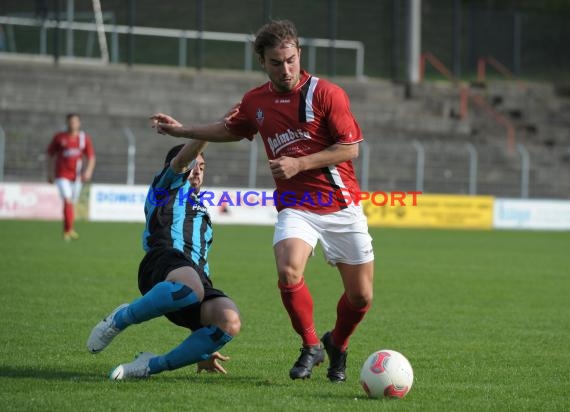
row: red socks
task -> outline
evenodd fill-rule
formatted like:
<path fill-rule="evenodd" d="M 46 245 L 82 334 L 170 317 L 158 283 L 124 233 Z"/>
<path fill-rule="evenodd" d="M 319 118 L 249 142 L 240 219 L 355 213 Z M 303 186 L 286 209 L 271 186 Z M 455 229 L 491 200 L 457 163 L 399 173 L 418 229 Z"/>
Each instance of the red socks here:
<path fill-rule="evenodd" d="M 68 202 L 64 202 L 64 233 L 67 233 L 73 230 L 74 212 L 74 207 L 72 203 Z"/>
<path fill-rule="evenodd" d="M 281 294 L 282 301 L 290 317 L 293 328 L 302 338 L 304 346 L 315 346 L 321 344 L 317 336 L 314 324 L 313 315 L 313 299 L 304 281 L 304 277 L 298 284 L 292 285 L 288 285 L 278 284 Z"/>
<path fill-rule="evenodd" d="M 312 297 L 305 283 L 303 277 L 298 284 L 292 285 L 288 285 L 278 284 L 280 290 L 283 303 L 290 317 L 293 328 L 302 338 L 304 346 L 314 346 L 320 343 L 316 333 L 313 317 L 313 302 Z M 337 307 L 337 318 L 334 330 L 332 332 L 332 339 L 335 345 L 344 352 L 347 348 L 349 339 L 358 325 L 362 320 L 370 307 L 370 305 L 361 308 L 357 308 L 351 305 L 345 293 L 340 298 Z"/>
<path fill-rule="evenodd" d="M 352 334 L 370 307 L 370 305 L 360 308 L 353 307 L 345 294 L 343 294 L 340 299 L 337 306 L 337 318 L 334 330 L 332 332 L 332 340 L 337 347 L 343 351 L 347 349 L 349 339 Z"/>

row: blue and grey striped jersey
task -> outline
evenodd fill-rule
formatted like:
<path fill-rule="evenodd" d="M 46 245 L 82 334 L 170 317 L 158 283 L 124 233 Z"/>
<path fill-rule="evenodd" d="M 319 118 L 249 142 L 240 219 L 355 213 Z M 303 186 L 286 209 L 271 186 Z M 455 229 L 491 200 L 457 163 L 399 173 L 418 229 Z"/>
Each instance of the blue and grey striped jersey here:
<path fill-rule="evenodd" d="M 143 247 L 146 252 L 153 248 L 170 247 L 180 250 L 205 272 L 209 277 L 209 268 L 207 260 L 209 250 L 213 240 L 213 234 L 210 217 L 207 208 L 200 203 L 199 195 L 191 186 L 187 179 L 190 172 L 177 174 L 169 167 L 165 167 L 154 179 L 149 189 L 145 204 L 146 226 L 143 235 Z"/>

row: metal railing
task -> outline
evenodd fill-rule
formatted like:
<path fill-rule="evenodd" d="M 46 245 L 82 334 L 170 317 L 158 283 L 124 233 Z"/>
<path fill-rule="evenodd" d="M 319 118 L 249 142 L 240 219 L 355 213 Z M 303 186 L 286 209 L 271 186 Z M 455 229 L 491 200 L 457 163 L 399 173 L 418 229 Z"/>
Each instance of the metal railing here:
<path fill-rule="evenodd" d="M 415 152 L 416 150 L 416 191 L 423 192 L 424 185 L 425 165 L 425 150 L 423 145 L 419 141 L 415 140 L 412 142 Z"/>
<path fill-rule="evenodd" d="M 129 185 L 134 185 L 135 179 L 136 153 L 136 142 L 135 135 L 129 127 L 123 127 L 123 133 L 127 142 L 127 174 L 126 183 Z"/>
<path fill-rule="evenodd" d="M 529 192 L 530 170 L 530 156 L 528 151 L 525 146 L 519 143 L 517 146 L 517 150 L 521 157 L 521 198 L 525 199 L 529 197 Z"/>
<path fill-rule="evenodd" d="M 402 142 L 398 146 L 397 153 L 407 152 L 410 156 L 414 156 L 415 171 L 413 185 L 416 191 L 424 191 L 426 182 L 433 187 L 433 173 L 427 173 L 430 169 L 426 169 L 426 163 L 430 162 L 432 158 L 427 155 L 426 144 L 415 140 L 411 142 Z M 474 195 L 478 194 L 479 178 L 478 174 L 479 150 L 471 143 L 464 143 L 468 158 L 448 159 L 461 169 L 465 168 L 466 179 L 461 181 L 461 185 L 465 184 L 464 189 L 459 188 L 459 192 Z M 365 191 L 384 189 L 376 187 L 371 187 L 371 181 L 379 179 L 378 172 L 374 173 L 374 165 L 370 161 L 373 148 L 369 142 L 364 141 L 360 144 L 359 157 L 360 166 L 359 171 L 361 189 Z M 520 157 L 520 176 L 512 183 L 517 185 L 513 192 L 518 193 L 521 198 L 529 198 L 530 184 L 531 156 L 525 146 L 519 143 L 515 146 Z M 123 182 L 129 185 L 135 184 L 135 166 L 137 155 L 135 135 L 130 128 L 126 127 L 122 131 L 127 143 L 126 156 L 126 173 Z M 260 170 L 258 170 L 259 150 L 259 143 L 255 138 L 249 146 L 249 151 L 243 161 L 248 162 L 247 172 L 241 185 L 247 183 L 248 187 L 253 188 L 257 186 Z M 4 177 L 6 153 L 6 134 L 0 124 L 0 182 L 4 182 Z M 459 144 L 456 151 L 456 156 L 461 156 L 461 147 Z M 399 172 L 396 170 L 391 170 L 390 174 Z M 505 165 L 497 165 L 506 169 Z"/>
<path fill-rule="evenodd" d="M 478 155 L 477 151 L 475 147 L 472 143 L 466 143 L 466 147 L 469 155 L 469 189 L 468 191 L 470 195 L 477 195 L 477 181 L 478 159 Z"/>
<path fill-rule="evenodd" d="M 527 84 L 516 76 L 502 63 L 492 56 L 488 56 L 484 57 L 480 57 L 477 62 L 477 80 L 483 84 L 486 80 L 486 69 L 487 65 L 491 67 L 506 79 L 511 81 L 515 81 L 517 85 L 521 90 L 526 91 L 528 87 Z"/>
<path fill-rule="evenodd" d="M 110 63 L 119 63 L 119 34 L 179 39 L 178 56 L 178 65 L 186 68 L 187 54 L 187 40 L 202 40 L 239 43 L 244 43 L 244 71 L 251 71 L 254 54 L 252 44 L 254 36 L 250 34 L 222 32 L 173 29 L 109 24 L 105 28 L 105 32 L 111 35 L 111 53 Z M 316 72 L 317 53 L 316 48 L 330 48 L 350 50 L 355 51 L 355 78 L 364 79 L 364 57 L 365 49 L 363 43 L 359 41 L 343 40 L 335 40 L 320 38 L 306 38 L 300 37 L 300 46 L 306 46 L 308 50 L 308 62 L 307 69 L 311 72 Z M 97 33 L 97 27 L 96 23 L 75 22 L 51 20 L 38 21 L 37 19 L 5 16 L 0 16 L 0 24 L 10 26 L 35 27 L 39 28 L 39 48 L 40 54 L 47 54 L 47 29 L 62 29 L 92 32 Z M 10 36 L 15 36 L 12 31 Z"/>
<path fill-rule="evenodd" d="M 420 81 L 425 80 L 426 63 L 430 63 L 436 70 L 448 80 L 457 86 L 458 90 L 460 113 L 460 119 L 465 120 L 468 114 L 470 101 L 487 113 L 494 122 L 505 129 L 507 147 L 510 153 L 513 153 L 515 148 L 515 137 L 516 133 L 514 125 L 508 118 L 497 111 L 486 101 L 484 97 L 470 93 L 470 88 L 466 85 L 461 83 L 459 79 L 455 77 L 445 64 L 430 52 L 423 52 L 420 57 Z M 501 64 L 495 60 L 490 60 L 486 60 L 499 65 Z M 497 68 L 501 66 L 493 66 Z"/>
<path fill-rule="evenodd" d="M 4 171 L 5 155 L 6 139 L 4 130 L 0 125 L 0 182 L 4 182 Z"/>

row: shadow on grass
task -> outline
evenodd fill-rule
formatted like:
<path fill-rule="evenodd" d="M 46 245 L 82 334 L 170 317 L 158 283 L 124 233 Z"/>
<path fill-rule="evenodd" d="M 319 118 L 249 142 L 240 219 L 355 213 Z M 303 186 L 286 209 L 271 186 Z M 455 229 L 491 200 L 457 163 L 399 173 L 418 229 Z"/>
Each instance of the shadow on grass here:
<path fill-rule="evenodd" d="M 5 378 L 15 378 L 22 379 L 20 378 L 39 379 L 51 380 L 72 381 L 93 381 L 101 379 L 101 374 L 94 372 L 88 372 L 43 368 L 20 367 L 2 366 L 0 368 L 0 377 Z"/>
<path fill-rule="evenodd" d="M 53 380 L 56 381 L 71 381 L 94 382 L 109 381 L 107 375 L 96 371 L 94 372 L 75 371 L 58 369 L 23 367 L 0 366 L 0 378 L 27 379 Z M 282 382 L 259 377 L 246 376 L 207 374 L 190 374 L 186 376 L 173 376 L 168 373 L 164 373 L 147 380 L 142 380 L 148 382 L 186 382 L 191 381 L 196 384 L 211 385 L 220 385 L 239 386 L 248 385 L 254 387 L 268 387 L 287 386 Z M 130 380 L 131 383 L 138 382 L 142 382 L 139 380 Z"/>
<path fill-rule="evenodd" d="M 242 376 L 230 374 L 226 375 L 214 374 L 190 374 L 186 376 L 172 376 L 167 373 L 163 373 L 155 376 L 150 380 L 156 381 L 181 382 L 186 382 L 190 381 L 194 384 L 201 385 L 223 385 L 227 387 L 233 386 L 242 387 L 245 385 L 252 387 L 273 387 L 288 386 L 288 384 L 278 380 L 273 380 L 261 377 L 249 376 Z"/>
<path fill-rule="evenodd" d="M 360 395 L 354 396 L 353 394 L 339 393 L 333 393 L 328 392 L 324 393 L 315 393 L 310 396 L 317 398 L 321 398 L 324 400 L 329 400 L 332 398 L 339 400 L 361 402 L 390 402 L 390 400 L 384 399 L 377 399 L 371 398 L 365 395 Z"/>

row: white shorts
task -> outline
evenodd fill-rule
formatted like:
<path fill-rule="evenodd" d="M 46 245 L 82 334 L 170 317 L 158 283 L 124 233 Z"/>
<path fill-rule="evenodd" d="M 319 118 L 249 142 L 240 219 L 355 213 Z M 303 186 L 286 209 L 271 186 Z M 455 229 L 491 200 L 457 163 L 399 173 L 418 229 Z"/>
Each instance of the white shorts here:
<path fill-rule="evenodd" d="M 360 206 L 352 205 L 340 211 L 328 214 L 318 214 L 303 210 L 288 208 L 281 210 L 278 214 L 278 220 L 275 226 L 273 245 L 284 239 L 293 238 L 302 239 L 314 249 L 320 239 L 326 261 L 333 266 L 339 263 L 355 265 L 366 263 L 375 260 L 372 245 L 372 239 L 368 232 L 367 220 Z"/>
<path fill-rule="evenodd" d="M 82 183 L 80 179 L 73 181 L 68 179 L 62 178 L 58 178 L 54 180 L 59 190 L 60 196 L 65 200 L 75 203 L 78 201 L 82 186 Z"/>

